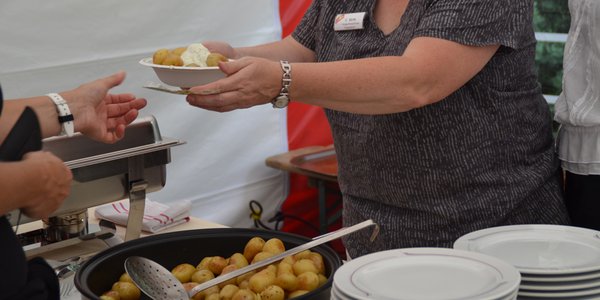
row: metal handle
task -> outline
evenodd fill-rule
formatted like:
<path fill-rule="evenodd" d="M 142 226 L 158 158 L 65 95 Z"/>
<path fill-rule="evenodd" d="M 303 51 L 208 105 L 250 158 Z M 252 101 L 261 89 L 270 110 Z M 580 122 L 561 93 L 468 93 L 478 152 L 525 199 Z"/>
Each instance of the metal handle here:
<path fill-rule="evenodd" d="M 125 241 L 136 239 L 140 237 L 143 225 L 145 206 L 147 182 L 144 178 L 144 158 L 141 156 L 137 156 L 128 158 L 129 204 L 129 209 L 125 237 Z"/>
<path fill-rule="evenodd" d="M 346 235 L 370 226 L 376 226 L 371 238 L 372 241 L 378 233 L 379 229 L 378 225 L 371 220 L 368 220 L 352 226 L 339 229 L 335 231 L 316 237 L 311 241 L 293 248 L 284 252 L 234 271 L 215 278 L 196 286 L 187 293 L 191 298 L 197 293 L 208 288 L 239 276 L 283 259 L 287 257 L 322 244 L 339 238 Z"/>

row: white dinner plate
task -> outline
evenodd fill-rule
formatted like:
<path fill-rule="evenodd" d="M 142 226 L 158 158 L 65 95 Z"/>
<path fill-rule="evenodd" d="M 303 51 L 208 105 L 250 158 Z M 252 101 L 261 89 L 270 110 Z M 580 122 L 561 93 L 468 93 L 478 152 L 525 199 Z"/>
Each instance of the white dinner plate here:
<path fill-rule="evenodd" d="M 334 285 L 332 285 L 331 292 L 331 300 L 351 300 L 353 299 L 343 293 Z"/>
<path fill-rule="evenodd" d="M 573 296 L 561 298 L 560 297 L 554 298 L 552 299 L 555 300 L 599 300 L 600 298 L 600 296 L 596 295 L 591 295 L 593 296 L 585 296 L 575 297 Z M 539 300 L 544 298 L 534 297 L 530 297 L 519 295 L 517 299 L 520 300 Z"/>
<path fill-rule="evenodd" d="M 523 289 L 533 291 L 561 291 L 583 289 L 600 288 L 600 280 L 596 279 L 590 279 L 588 280 L 573 281 L 561 282 L 543 282 L 521 281 L 520 289 Z"/>
<path fill-rule="evenodd" d="M 464 299 L 491 300 L 506 299 L 518 289 L 520 282 L 520 274 L 516 268 L 496 258 L 477 253 L 453 249 L 439 248 L 407 248 L 378 252 L 353 259 L 340 267 L 334 274 L 334 280 L 335 288 L 345 297 L 356 299 L 383 300 L 422 299 Z"/>
<path fill-rule="evenodd" d="M 522 273 L 522 281 L 537 282 L 561 282 L 565 283 L 571 281 L 589 280 L 592 279 L 600 280 L 600 270 L 595 272 L 591 272 L 574 274 L 566 275 L 534 275 L 530 274 L 524 275 Z"/>
<path fill-rule="evenodd" d="M 512 264 L 525 276 L 530 275 L 556 275 L 575 274 L 600 271 L 600 239 L 598 231 L 576 227 L 557 225 L 512 225 L 491 228 L 475 231 L 460 237 L 454 244 L 454 248 L 482 253 L 499 258 Z"/>
<path fill-rule="evenodd" d="M 596 299 L 600 299 L 600 288 L 593 288 L 591 289 L 586 289 L 567 291 L 539 291 L 519 290 L 518 295 L 520 298 L 521 296 L 528 297 L 533 297 L 545 299 L 556 299 L 554 298 L 570 299 L 573 297 L 599 297 Z"/>

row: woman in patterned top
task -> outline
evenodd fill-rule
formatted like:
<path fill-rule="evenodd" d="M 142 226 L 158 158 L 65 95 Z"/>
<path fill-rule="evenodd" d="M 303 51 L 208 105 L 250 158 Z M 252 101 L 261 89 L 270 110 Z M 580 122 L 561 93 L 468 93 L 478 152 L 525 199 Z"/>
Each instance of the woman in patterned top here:
<path fill-rule="evenodd" d="M 535 39 L 532 26 L 533 0 L 391 0 L 337 1 L 314 0 L 295 32 L 281 41 L 253 47 L 234 48 L 223 42 L 205 42 L 207 48 L 236 59 L 219 65 L 227 78 L 202 86 L 193 87 L 187 101 L 193 106 L 216 111 L 227 111 L 268 103 L 282 93 L 282 70 L 279 59 L 291 62 L 291 83 L 284 90 L 294 100 L 323 107 L 331 125 L 339 166 L 338 178 L 344 200 L 343 219 L 346 226 L 371 218 L 383 228 L 377 242 L 369 242 L 369 232 L 359 232 L 343 239 L 351 257 L 376 251 L 406 247 L 451 247 L 458 237 L 474 230 L 500 225 L 530 223 L 565 224 L 569 221 L 563 201 L 558 162 L 553 146 L 549 108 L 542 95 L 534 67 Z"/>

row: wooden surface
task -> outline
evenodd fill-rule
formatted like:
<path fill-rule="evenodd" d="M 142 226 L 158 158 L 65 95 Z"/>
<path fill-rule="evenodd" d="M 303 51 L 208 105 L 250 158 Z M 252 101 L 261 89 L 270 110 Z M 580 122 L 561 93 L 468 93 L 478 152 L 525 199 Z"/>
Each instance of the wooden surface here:
<path fill-rule="evenodd" d="M 337 182 L 337 160 L 333 146 L 332 144 L 328 146 L 312 146 L 298 149 L 269 157 L 265 161 L 267 166 L 274 168 L 323 180 Z"/>

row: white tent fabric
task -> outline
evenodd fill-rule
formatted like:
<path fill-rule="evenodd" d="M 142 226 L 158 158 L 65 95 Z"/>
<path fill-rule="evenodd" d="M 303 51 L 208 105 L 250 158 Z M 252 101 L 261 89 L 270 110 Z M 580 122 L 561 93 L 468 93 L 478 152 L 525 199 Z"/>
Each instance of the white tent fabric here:
<path fill-rule="evenodd" d="M 172 48 L 206 40 L 222 40 L 238 46 L 274 41 L 280 38 L 281 32 L 277 0 L 240 1 L 236 0 L 179 0 L 165 1 L 119 0 L 85 1 L 76 0 L 30 1 L 5 0 L 0 3 L 0 82 L 6 99 L 38 95 L 71 89 L 82 83 L 122 70 L 128 73 L 127 81 L 114 92 L 132 92 L 149 100 L 149 106 L 141 112 L 141 116 L 154 115 L 157 119 L 162 135 L 183 140 L 187 143 L 171 149 L 172 162 L 167 165 L 167 184 L 162 190 L 148 195 L 150 199 L 164 203 L 187 199 L 193 203 L 192 215 L 197 217 L 235 227 L 247 227 L 252 224 L 248 204 L 250 200 L 258 200 L 265 208 L 264 219 L 272 216 L 287 194 L 287 179 L 282 172 L 266 167 L 264 161 L 268 156 L 287 151 L 286 120 L 285 110 L 275 110 L 269 105 L 227 113 L 210 112 L 189 106 L 183 97 L 141 88 L 146 81 L 159 81 L 152 70 L 138 64 L 139 59 L 150 56 L 158 48 Z"/>

